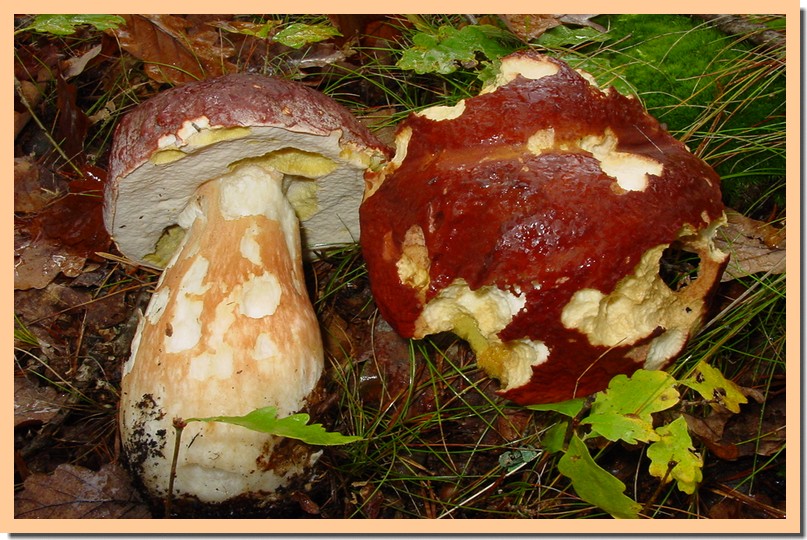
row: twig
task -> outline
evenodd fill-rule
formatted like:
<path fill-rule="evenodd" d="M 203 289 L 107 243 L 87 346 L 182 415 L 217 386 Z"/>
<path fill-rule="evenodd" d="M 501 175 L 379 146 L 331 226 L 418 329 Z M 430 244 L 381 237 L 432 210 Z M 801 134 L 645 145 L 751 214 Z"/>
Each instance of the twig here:
<path fill-rule="evenodd" d="M 164 505 L 165 519 L 171 519 L 175 475 L 176 471 L 182 433 L 187 424 L 182 418 L 174 418 L 173 422 L 173 426 L 175 430 L 175 440 L 170 471 L 167 495 L 165 499 Z"/>

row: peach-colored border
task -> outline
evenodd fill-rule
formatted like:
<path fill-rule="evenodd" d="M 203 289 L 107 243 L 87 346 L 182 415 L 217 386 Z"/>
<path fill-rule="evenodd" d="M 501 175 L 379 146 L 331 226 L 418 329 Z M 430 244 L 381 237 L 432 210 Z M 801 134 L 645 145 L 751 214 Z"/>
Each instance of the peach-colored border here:
<path fill-rule="evenodd" d="M 151 520 L 26 520 L 13 518 L 13 451 L 11 414 L 2 415 L 2 422 L 7 439 L 0 452 L 6 465 L 0 469 L 0 485 L 7 486 L 0 498 L 0 532 L 19 533 L 289 533 L 325 534 L 352 533 L 426 534 L 431 533 L 471 534 L 646 533 L 706 534 L 710 533 L 743 534 L 801 533 L 801 502 L 800 433 L 801 419 L 800 396 L 792 392 L 786 411 L 789 419 L 787 473 L 787 518 L 782 520 L 676 520 L 674 525 L 667 521 L 583 520 L 441 520 Z M 789 243 L 787 297 L 788 330 L 790 335 L 787 345 L 788 385 L 801 389 L 801 323 L 799 315 L 801 289 L 799 260 L 801 213 L 793 210 L 801 196 L 799 162 L 801 143 L 799 127 L 800 112 L 800 5 L 793 1 L 771 0 L 753 5 L 724 1 L 682 1 L 652 4 L 646 0 L 601 2 L 579 1 L 562 3 L 510 0 L 492 5 L 490 1 L 471 0 L 440 2 L 439 7 L 434 1 L 410 0 L 404 5 L 387 4 L 388 12 L 400 12 L 402 7 L 409 13 L 479 13 L 492 11 L 514 13 L 554 12 L 558 11 L 628 13 L 666 12 L 671 13 L 786 13 L 788 30 L 787 112 L 788 116 L 788 173 L 787 198 L 790 204 L 788 227 Z M 13 46 L 11 17 L 15 11 L 31 13 L 103 13 L 107 12 L 154 13 L 165 12 L 165 1 L 118 2 L 79 0 L 68 5 L 63 1 L 35 0 L 11 6 L 2 35 L 10 50 Z M 226 5 L 227 12 L 288 12 L 291 6 L 296 13 L 366 13 L 383 11 L 377 2 L 349 0 L 330 2 L 323 0 L 299 0 L 291 4 L 249 0 L 237 0 Z M 207 0 L 171 4 L 173 13 L 218 13 L 225 5 Z M 11 370 L 9 366 L 6 377 L 0 379 L 7 411 L 12 410 L 13 388 Z M 9 259 L 2 272 L 8 304 L 12 304 L 13 280 L 12 263 Z M 3 147 L 3 160 L 9 173 L 14 154 L 11 130 L 7 127 L 4 133 L 8 139 Z M 8 80 L 1 90 L 7 108 L 0 111 L 10 125 L 13 88 Z M 12 344 L 12 309 L 3 312 L 8 322 L 0 327 L 5 343 Z M 12 226 L 11 222 L 3 239 L 6 254 L 13 253 Z M 12 179 L 6 176 L 7 196 L 0 199 L 4 205 L 11 206 Z M 12 69 L 10 55 L 5 57 L 7 73 Z M 1 215 L 12 216 L 12 209 L 7 208 Z"/>

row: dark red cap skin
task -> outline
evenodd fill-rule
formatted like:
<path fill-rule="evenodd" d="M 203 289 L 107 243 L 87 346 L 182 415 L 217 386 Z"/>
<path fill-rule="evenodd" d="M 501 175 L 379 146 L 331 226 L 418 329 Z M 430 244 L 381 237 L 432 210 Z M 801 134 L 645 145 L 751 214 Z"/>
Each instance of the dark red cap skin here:
<path fill-rule="evenodd" d="M 503 395 L 517 402 L 553 402 L 601 390 L 614 374 L 634 371 L 640 364 L 624 356 L 630 348 L 607 350 L 591 346 L 581 332 L 564 328 L 560 321 L 561 311 L 577 290 L 591 287 L 608 295 L 620 279 L 631 273 L 647 249 L 675 240 L 684 223 L 700 228 L 723 214 L 718 174 L 665 131 L 638 102 L 614 92 L 601 92 L 564 63 L 552 60 L 559 67 L 558 73 L 534 81 L 520 76 L 495 91 L 467 99 L 464 113 L 457 118 L 437 121 L 412 114 L 398 129 L 411 128 L 412 132 L 405 159 L 361 206 L 361 241 L 374 295 L 382 316 L 403 336 L 413 336 L 415 322 L 424 306 L 416 291 L 400 282 L 396 266 L 407 229 L 416 224 L 422 227 L 431 262 L 426 303 L 456 279 L 464 279 L 473 290 L 488 285 L 527 295 L 527 305 L 498 336 L 505 342 L 522 338 L 545 342 L 551 353 L 547 362 L 535 368 L 530 390 L 516 388 Z M 652 176 L 645 191 L 622 191 L 589 152 L 562 150 L 564 142 L 573 145 L 586 135 L 602 136 L 607 127 L 619 138 L 618 151 L 646 156 L 664 165 L 661 178 Z M 526 142 L 536 131 L 553 128 L 556 148 L 534 155 L 526 147 Z"/>

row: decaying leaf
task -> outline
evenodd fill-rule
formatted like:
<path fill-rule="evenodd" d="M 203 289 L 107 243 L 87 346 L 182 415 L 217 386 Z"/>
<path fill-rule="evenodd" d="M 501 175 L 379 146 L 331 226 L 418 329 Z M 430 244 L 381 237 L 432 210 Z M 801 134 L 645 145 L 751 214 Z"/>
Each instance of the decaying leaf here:
<path fill-rule="evenodd" d="M 236 71 L 235 65 L 228 60 L 234 51 L 218 38 L 217 32 L 213 27 L 203 28 L 193 28 L 188 19 L 171 15 L 124 15 L 126 24 L 116 29 L 110 31 L 120 42 L 121 48 L 130 54 L 146 62 L 146 73 L 156 82 L 177 84 Z"/>
<path fill-rule="evenodd" d="M 122 467 L 114 461 L 105 465 L 97 472 L 86 468 L 67 464 L 59 465 L 52 474 L 33 474 L 25 480 L 23 490 L 15 495 L 15 517 L 19 519 L 99 519 L 150 518 L 150 512 L 133 488 L 129 477 Z"/>
<path fill-rule="evenodd" d="M 540 37 L 543 33 L 552 28 L 562 25 L 574 25 L 591 27 L 601 32 L 607 31 L 604 27 L 590 20 L 598 15 L 592 14 L 508 14 L 500 16 L 510 31 L 526 42 Z"/>
<path fill-rule="evenodd" d="M 14 213 L 33 213 L 41 210 L 59 195 L 58 187 L 55 181 L 55 176 L 29 156 L 15 157 L 14 164 Z"/>
<path fill-rule="evenodd" d="M 87 259 L 107 250 L 110 240 L 103 223 L 101 191 L 104 172 L 87 165 L 84 179 L 71 181 L 69 185 L 69 192 L 32 215 L 15 218 L 15 289 L 43 288 L 61 272 L 69 277 L 75 277 L 80 273 Z"/>
<path fill-rule="evenodd" d="M 706 400 L 723 407 L 734 413 L 740 412 L 740 405 L 748 402 L 740 387 L 735 383 L 725 378 L 719 370 L 702 361 L 696 367 L 691 376 L 681 381 L 681 384 L 695 390 Z"/>
<path fill-rule="evenodd" d="M 753 403 L 743 408 L 739 415 L 723 410 L 714 410 L 704 417 L 697 417 L 687 414 L 683 414 L 691 432 L 715 455 L 721 459 L 732 460 L 751 455 L 771 456 L 782 449 L 786 442 L 786 403 L 783 395 L 764 403 Z"/>
<path fill-rule="evenodd" d="M 768 273 L 779 274 L 786 271 L 786 227 L 777 227 L 771 224 L 749 218 L 733 210 L 726 211 L 728 221 L 726 226 L 722 227 L 715 240 L 716 247 L 730 254 L 730 260 L 727 268 L 721 280 L 726 281 L 760 273 Z"/>
<path fill-rule="evenodd" d="M 41 289 L 46 287 L 60 272 L 71 278 L 78 275 L 83 267 L 86 259 L 81 256 L 72 254 L 58 241 L 42 236 L 27 235 L 23 228 L 15 226 L 14 288 L 18 290 Z"/>
<path fill-rule="evenodd" d="M 67 400 L 66 396 L 60 394 L 51 386 L 38 386 L 25 377 L 14 377 L 14 427 L 24 426 L 22 425 L 45 423 L 56 415 Z"/>

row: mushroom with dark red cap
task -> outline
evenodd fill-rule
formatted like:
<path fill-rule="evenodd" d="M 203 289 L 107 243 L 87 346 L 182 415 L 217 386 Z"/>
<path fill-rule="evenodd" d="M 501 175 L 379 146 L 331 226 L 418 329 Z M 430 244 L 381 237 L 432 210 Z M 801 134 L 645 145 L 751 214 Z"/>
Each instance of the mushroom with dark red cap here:
<path fill-rule="evenodd" d="M 591 77 L 557 60 L 530 51 L 504 57 L 497 78 L 477 95 L 450 107 L 437 106 L 411 115 L 397 128 L 395 157 L 376 174 L 369 174 L 366 196 L 360 211 L 361 242 L 373 293 L 382 316 L 403 336 L 419 338 L 448 330 L 468 341 L 485 373 L 501 381 L 501 395 L 523 405 L 561 401 L 603 390 L 614 375 L 664 367 L 678 356 L 706 313 L 709 297 L 728 260 L 712 243 L 715 231 L 725 220 L 718 175 L 671 135 L 634 99 L 596 86 Z M 660 267 L 673 250 L 689 254 L 697 268 L 688 283 L 672 284 Z"/>
<path fill-rule="evenodd" d="M 302 264 L 303 255 L 326 245 L 355 241 L 358 237 L 358 209 L 363 193 L 365 171 L 384 161 L 386 150 L 348 111 L 327 96 L 290 81 L 258 75 L 239 74 L 188 84 L 162 93 L 136 107 L 118 125 L 111 154 L 105 204 L 105 223 L 121 252 L 134 262 L 164 269 L 133 341 L 131 356 L 123 368 L 119 423 L 125 452 L 144 485 L 155 498 L 167 498 L 174 439 L 173 419 L 244 415 L 257 408 L 273 406 L 282 418 L 306 407 L 323 369 L 323 353 L 318 322 L 308 297 Z M 310 467 L 319 454 L 309 447 L 233 425 L 197 422 L 186 427 L 177 463 L 173 497 L 216 503 L 247 497 L 266 498 Z"/>

